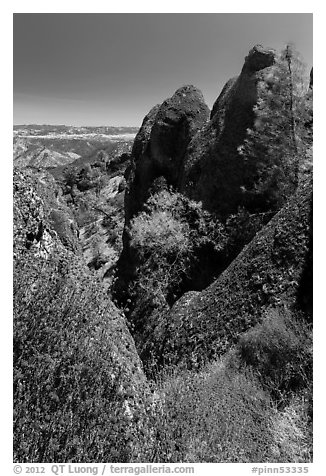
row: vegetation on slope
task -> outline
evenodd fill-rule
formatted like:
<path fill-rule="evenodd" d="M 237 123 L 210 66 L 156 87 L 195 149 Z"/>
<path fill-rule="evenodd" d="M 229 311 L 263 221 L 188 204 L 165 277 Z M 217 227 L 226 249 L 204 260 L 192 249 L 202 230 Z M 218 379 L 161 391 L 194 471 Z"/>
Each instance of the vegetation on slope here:
<path fill-rule="evenodd" d="M 203 286 L 205 282 L 205 273 L 203 273 L 203 262 L 216 270 L 217 257 L 225 242 L 225 234 L 223 226 L 211 215 L 203 210 L 199 204 L 189 200 L 181 194 L 174 192 L 163 183 L 162 189 L 153 194 L 145 204 L 144 211 L 135 217 L 131 222 L 128 230 L 130 245 L 135 261 L 135 274 L 128 291 L 125 311 L 140 353 L 146 342 L 152 339 L 151 335 L 156 321 L 155 312 L 162 312 L 163 308 L 168 308 L 191 286 Z"/>
<path fill-rule="evenodd" d="M 161 415 L 157 422 L 157 455 L 155 461 L 174 462 L 212 463 L 233 462 L 261 462 L 277 463 L 295 462 L 312 462 L 312 429 L 310 392 L 311 383 L 306 392 L 299 394 L 292 392 L 286 403 L 280 406 L 272 399 L 267 389 L 262 386 L 255 371 L 250 368 L 236 368 L 233 361 L 233 354 L 226 354 L 223 359 L 211 362 L 199 372 L 176 369 L 163 371 L 158 380 L 157 392 L 162 401 Z"/>
<path fill-rule="evenodd" d="M 312 212 L 312 184 L 310 180 L 301 185 L 297 193 L 279 213 L 260 231 L 216 281 L 203 291 L 187 293 L 175 303 L 171 310 L 156 315 L 156 327 L 151 340 L 146 343 L 146 355 L 152 354 L 156 360 L 174 363 L 181 361 L 187 362 L 187 366 L 196 366 L 226 352 L 232 343 L 236 342 L 239 335 L 260 321 L 266 309 L 286 303 L 290 305 L 301 305 L 299 301 L 305 296 L 308 308 L 312 301 L 311 288 L 302 285 L 305 275 L 312 266 L 311 256 Z M 307 313 L 307 320 L 312 317 Z"/>
<path fill-rule="evenodd" d="M 143 446 L 142 441 L 146 428 L 146 415 L 149 409 L 149 404 L 146 399 L 146 383 L 134 345 L 122 315 L 106 297 L 99 282 L 87 270 L 78 257 L 66 251 L 57 239 L 47 220 L 42 202 L 27 175 L 16 172 L 14 177 L 15 209 L 14 249 L 15 253 L 14 278 L 14 460 L 22 462 L 93 461 L 136 461 Z"/>

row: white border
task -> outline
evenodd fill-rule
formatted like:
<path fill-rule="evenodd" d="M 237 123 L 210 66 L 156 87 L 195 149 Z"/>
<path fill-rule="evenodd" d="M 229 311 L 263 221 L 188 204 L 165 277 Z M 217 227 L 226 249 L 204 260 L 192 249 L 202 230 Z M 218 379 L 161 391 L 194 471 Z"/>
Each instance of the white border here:
<path fill-rule="evenodd" d="M 185 12 L 202 13 L 208 12 L 225 13 L 314 13 L 314 57 L 316 61 L 314 79 L 314 115 L 315 119 L 314 134 L 314 277 L 315 308 L 314 313 L 315 320 L 314 343 L 314 409 L 315 413 L 314 438 L 314 462 L 309 469 L 309 474 L 320 475 L 326 473 L 321 464 L 325 461 L 323 440 L 325 441 L 325 408 L 323 387 L 325 354 L 325 300 L 323 296 L 326 281 L 325 276 L 325 244 L 326 238 L 325 215 L 325 167 L 326 157 L 324 140 L 325 127 L 320 119 L 325 116 L 324 100 L 325 78 L 323 68 L 325 61 L 325 39 L 323 34 L 326 25 L 322 2 L 311 1 L 235 2 L 227 2 L 221 5 L 211 1 L 201 0 L 197 6 L 184 2 L 167 1 L 163 3 L 145 2 L 119 2 L 97 1 L 87 2 L 60 0 L 54 2 L 28 1 L 7 2 L 1 9 L 1 33 L 2 72 L 1 145 L 2 179 L 0 188 L 1 196 L 1 288 L 2 308 L 1 325 L 1 382 L 3 383 L 1 395 L 1 423 L 0 462 L 5 464 L 2 474 L 12 474 L 12 392 L 11 388 L 12 336 L 12 305 L 11 301 L 12 289 L 12 128 L 13 121 L 12 106 L 12 13 L 95 13 L 99 12 L 122 13 L 126 12 L 135 13 Z M 196 474 L 250 474 L 250 465 L 220 464 L 218 469 L 215 464 L 196 464 Z"/>

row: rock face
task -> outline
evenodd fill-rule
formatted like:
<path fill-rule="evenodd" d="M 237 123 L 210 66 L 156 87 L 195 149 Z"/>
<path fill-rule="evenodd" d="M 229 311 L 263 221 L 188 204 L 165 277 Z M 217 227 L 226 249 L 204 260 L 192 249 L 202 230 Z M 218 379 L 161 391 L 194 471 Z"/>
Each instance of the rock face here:
<path fill-rule="evenodd" d="M 131 253 L 129 245 L 129 238 L 127 229 L 131 219 L 139 212 L 153 190 L 155 183 L 163 177 L 167 185 L 177 186 L 184 157 L 188 144 L 197 131 L 204 126 L 209 117 L 209 109 L 205 103 L 201 91 L 193 86 L 183 86 L 175 92 L 173 96 L 162 103 L 153 107 L 143 121 L 141 128 L 136 136 L 131 155 L 131 164 L 126 171 L 127 186 L 125 192 L 125 230 L 123 236 L 123 251 L 118 263 L 119 273 L 119 278 L 115 286 L 115 294 L 121 296 L 126 288 L 128 281 L 133 274 L 135 257 Z"/>
<path fill-rule="evenodd" d="M 116 284 L 116 294 L 120 296 L 133 275 L 134 261 L 129 245 L 128 226 L 132 217 L 138 213 L 149 196 L 156 178 L 163 176 L 168 185 L 172 185 L 189 198 L 202 203 L 204 209 L 217 214 L 223 221 L 231 214 L 237 212 L 239 206 L 246 205 L 247 199 L 241 188 L 244 184 L 245 166 L 239 156 L 238 147 L 243 144 L 248 128 L 253 126 L 254 115 L 253 108 L 257 100 L 257 84 L 261 77 L 261 71 L 274 63 L 275 52 L 257 45 L 249 53 L 245 60 L 240 76 L 228 80 L 214 105 L 208 122 L 209 111 L 204 102 L 201 92 L 192 86 L 182 87 L 169 99 L 160 106 L 155 106 L 145 118 L 135 140 L 132 153 L 132 162 L 127 174 L 127 186 L 125 198 L 125 222 L 126 226 L 123 238 L 123 251 L 118 264 L 118 280 Z"/>
<path fill-rule="evenodd" d="M 257 82 L 262 79 L 261 71 L 273 65 L 276 52 L 258 45 L 251 49 L 245 60 L 240 76 L 230 79 L 226 84 L 214 105 L 208 122 L 209 113 L 201 92 L 193 86 L 186 86 L 179 88 L 172 97 L 163 102 L 161 106 L 155 106 L 145 118 L 135 140 L 132 153 L 132 164 L 129 170 L 128 181 L 128 192 L 126 196 L 126 224 L 138 212 L 149 195 L 149 191 L 154 179 L 163 175 L 168 184 L 172 185 L 191 198 L 203 202 L 204 208 L 217 212 L 223 217 L 237 211 L 237 207 L 244 204 L 245 198 L 241 189 L 244 178 L 244 168 L 237 149 L 243 142 L 248 128 L 252 127 L 254 118 L 253 107 L 257 101 Z"/>
<path fill-rule="evenodd" d="M 240 76 L 232 79 L 227 82 L 220 95 L 213 106 L 210 121 L 202 130 L 198 132 L 189 145 L 181 171 L 179 187 L 186 195 L 195 200 L 202 201 L 204 208 L 218 212 L 222 217 L 237 211 L 237 207 L 244 204 L 245 197 L 240 188 L 243 184 L 244 176 L 244 165 L 239 156 L 237 148 L 243 143 L 247 129 L 252 127 L 254 117 L 253 108 L 257 100 L 257 83 L 261 77 L 261 71 L 274 63 L 274 51 L 262 47 L 258 45 L 251 50 L 246 58 Z"/>
<path fill-rule="evenodd" d="M 209 115 L 209 110 L 200 91 L 193 86 L 183 86 L 175 92 L 173 96 L 165 101 L 160 105 L 155 106 L 144 119 L 143 123 L 135 139 L 132 154 L 132 165 L 129 171 L 128 181 L 129 185 L 126 197 L 126 223 L 138 211 L 149 196 L 149 190 L 155 178 L 164 176 L 168 184 L 176 187 L 178 183 L 183 160 L 188 144 L 197 131 L 206 123 Z"/>
<path fill-rule="evenodd" d="M 135 346 L 123 316 L 106 296 L 99 281 L 91 274 L 80 258 L 64 247 L 51 225 L 44 199 L 36 190 L 34 178 L 26 173 L 14 171 L 14 432 L 15 436 L 14 445 L 15 461 L 71 461 L 75 462 L 107 460 L 118 461 L 136 461 L 142 439 L 140 431 L 145 429 L 147 384 Z"/>
<path fill-rule="evenodd" d="M 122 175 L 118 175 L 109 180 L 108 185 L 101 190 L 98 208 L 96 209 L 98 213 L 98 218 L 90 223 L 80 227 L 79 234 L 80 242 L 82 246 L 83 257 L 89 268 L 95 272 L 101 280 L 105 289 L 109 292 L 114 278 L 114 269 L 122 250 L 122 238 L 124 223 L 124 192 L 125 180 Z"/>
<path fill-rule="evenodd" d="M 145 117 L 139 131 L 136 136 L 132 149 L 131 164 L 126 170 L 125 175 L 127 181 L 127 185 L 125 197 L 125 218 L 127 224 L 130 220 L 140 208 L 146 199 L 150 185 L 153 179 L 154 175 L 150 152 L 150 137 L 152 128 L 158 111 L 160 106 L 156 104 Z"/>
<path fill-rule="evenodd" d="M 302 184 L 297 193 L 283 209 L 263 228 L 213 284 L 203 291 L 186 293 L 167 313 L 157 313 L 157 325 L 151 341 L 144 344 L 142 351 L 144 360 L 153 354 L 163 363 L 185 363 L 189 366 L 197 366 L 225 352 L 237 339 L 240 334 L 256 324 L 261 319 L 268 308 L 277 306 L 281 303 L 291 306 L 295 305 L 306 312 L 312 309 L 312 181 L 309 180 Z"/>
<path fill-rule="evenodd" d="M 17 259 L 27 251 L 33 249 L 33 254 L 37 256 L 47 256 L 51 253 L 51 249 L 57 246 L 57 241 L 54 235 L 56 234 L 51 234 L 47 222 L 43 202 L 35 189 L 35 184 L 36 180 L 14 169 L 14 180 L 13 184 L 14 200 L 14 205 L 13 209 L 14 213 L 13 229 L 14 241 L 14 258 Z"/>
<path fill-rule="evenodd" d="M 57 236 L 66 249 L 73 252 L 77 255 L 81 255 L 81 247 L 79 241 L 79 231 L 75 221 L 71 210 L 63 198 L 61 188 L 56 182 L 51 174 L 44 170 L 29 172 L 26 169 L 25 174 L 33 184 L 36 193 L 43 198 L 42 203 L 43 203 L 44 213 L 47 218 L 52 234 L 54 230 Z"/>

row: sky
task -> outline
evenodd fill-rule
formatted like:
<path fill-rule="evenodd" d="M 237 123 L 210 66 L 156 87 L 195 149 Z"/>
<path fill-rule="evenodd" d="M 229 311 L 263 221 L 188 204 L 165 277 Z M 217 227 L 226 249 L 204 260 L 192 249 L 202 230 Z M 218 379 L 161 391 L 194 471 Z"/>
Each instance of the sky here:
<path fill-rule="evenodd" d="M 13 66 L 14 124 L 46 124 L 128 126 L 139 126 L 151 107 L 169 97 L 182 85 L 193 84 L 203 92 L 206 103 L 211 108 L 226 81 L 240 73 L 245 57 L 255 44 L 260 44 L 280 50 L 287 42 L 294 42 L 310 70 L 312 65 L 313 15 L 306 13 L 255 14 L 189 13 L 122 14 L 106 13 L 95 14 L 27 13 L 15 13 L 14 17 Z"/>

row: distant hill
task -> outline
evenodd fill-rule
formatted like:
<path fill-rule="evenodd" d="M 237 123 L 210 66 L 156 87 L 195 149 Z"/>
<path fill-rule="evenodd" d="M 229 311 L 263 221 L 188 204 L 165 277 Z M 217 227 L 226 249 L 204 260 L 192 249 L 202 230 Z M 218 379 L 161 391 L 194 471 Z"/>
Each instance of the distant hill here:
<path fill-rule="evenodd" d="M 100 149 L 113 149 L 115 143 L 132 143 L 136 132 L 136 128 L 126 127 L 81 127 L 58 125 L 33 125 L 14 125 L 14 131 L 13 148 L 14 162 L 15 166 L 22 167 L 30 166 L 40 168 L 53 168 L 59 166 L 65 166 L 82 157 L 93 155 Z"/>
<path fill-rule="evenodd" d="M 13 125 L 14 133 L 21 135 L 47 135 L 56 134 L 54 135 L 63 134 L 73 135 L 76 134 L 103 134 L 108 135 L 131 134 L 136 134 L 138 130 L 138 127 L 119 126 L 120 127 L 112 126 L 78 126 L 56 125 L 45 125 L 30 124 L 26 125 Z"/>

